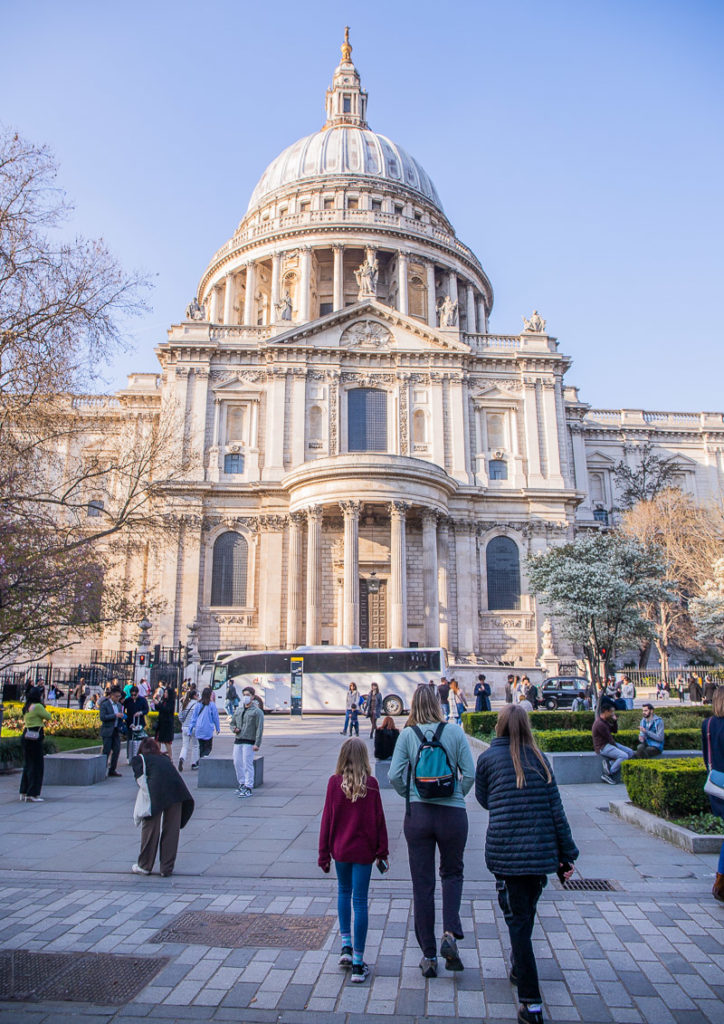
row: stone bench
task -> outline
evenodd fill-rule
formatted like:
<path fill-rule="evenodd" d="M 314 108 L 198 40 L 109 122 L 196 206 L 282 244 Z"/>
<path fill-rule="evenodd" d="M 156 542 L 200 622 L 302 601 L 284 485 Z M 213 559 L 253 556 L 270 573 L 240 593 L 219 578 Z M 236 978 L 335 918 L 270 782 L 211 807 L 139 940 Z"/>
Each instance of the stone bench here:
<path fill-rule="evenodd" d="M 237 778 L 233 760 L 229 757 L 224 758 L 208 756 L 200 759 L 198 773 L 198 788 L 215 788 L 232 789 L 238 786 Z M 256 755 L 254 759 L 254 787 L 257 788 L 263 785 L 264 765 L 264 755 Z"/>
<path fill-rule="evenodd" d="M 106 777 L 107 758 L 102 754 L 61 753 L 48 755 L 44 759 L 44 770 L 43 785 L 74 786 L 89 786 L 103 781 Z"/>
<path fill-rule="evenodd" d="M 601 776 L 603 772 L 603 758 L 591 750 L 590 752 L 544 752 L 550 763 L 558 785 L 583 784 L 601 782 Z M 693 750 L 664 750 L 660 757 L 666 758 L 699 757 L 701 752 Z"/>

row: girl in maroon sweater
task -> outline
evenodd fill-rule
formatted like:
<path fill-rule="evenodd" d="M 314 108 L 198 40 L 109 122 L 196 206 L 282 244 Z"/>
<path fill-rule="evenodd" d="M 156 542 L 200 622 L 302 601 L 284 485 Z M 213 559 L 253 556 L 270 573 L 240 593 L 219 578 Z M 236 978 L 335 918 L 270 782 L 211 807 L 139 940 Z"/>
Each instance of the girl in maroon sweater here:
<path fill-rule="evenodd" d="M 318 864 L 326 874 L 334 858 L 338 882 L 338 914 L 342 945 L 339 963 L 342 967 L 352 966 L 351 982 L 362 983 L 369 974 L 369 967 L 364 961 L 364 949 L 368 927 L 368 892 L 372 867 L 375 860 L 381 873 L 388 870 L 388 840 L 385 819 L 377 780 L 371 776 L 366 745 L 357 737 L 343 742 L 334 775 L 329 779 L 320 831 Z M 352 906 L 354 906 L 354 944 L 352 938 Z"/>

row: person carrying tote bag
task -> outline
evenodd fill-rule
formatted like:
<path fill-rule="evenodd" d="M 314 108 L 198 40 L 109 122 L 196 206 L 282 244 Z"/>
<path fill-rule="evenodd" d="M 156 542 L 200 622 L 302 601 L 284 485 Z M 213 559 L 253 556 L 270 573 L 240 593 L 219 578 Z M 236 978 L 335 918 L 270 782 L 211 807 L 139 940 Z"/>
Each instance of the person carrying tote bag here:
<path fill-rule="evenodd" d="M 51 716 L 42 703 L 43 692 L 41 687 L 30 687 L 22 711 L 25 728 L 21 738 L 24 760 L 19 790 L 20 802 L 42 802 L 44 798 L 40 797 L 44 772 L 43 748 L 44 740 L 43 722 L 51 720 Z"/>
<path fill-rule="evenodd" d="M 413 890 L 415 931 L 422 953 L 420 968 L 424 978 L 436 977 L 438 964 L 435 928 L 435 853 L 439 849 L 442 896 L 442 919 L 443 933 L 439 949 L 448 971 L 463 971 L 456 941 L 464 938 L 460 916 L 463 881 L 463 860 L 468 831 L 465 797 L 474 782 L 474 765 L 465 733 L 452 723 L 446 723 L 438 696 L 430 686 L 420 685 L 413 696 L 409 718 L 395 746 L 389 771 L 389 781 L 397 793 L 406 799 L 407 809 L 404 825 Z"/>
<path fill-rule="evenodd" d="M 141 844 L 138 860 L 131 867 L 133 874 L 150 875 L 153 869 L 160 843 L 160 873 L 163 878 L 173 874 L 177 853 L 180 830 L 186 825 L 194 810 L 194 801 L 181 776 L 168 756 L 162 753 L 159 744 L 148 736 L 141 743 L 138 754 L 131 760 L 131 766 L 139 785 L 139 792 L 134 810 L 134 821 L 141 824 Z"/>
<path fill-rule="evenodd" d="M 718 687 L 714 693 L 712 700 L 713 715 L 702 722 L 702 754 L 709 773 L 705 787 L 705 792 L 709 797 L 712 813 L 724 819 L 724 790 L 720 791 L 723 780 L 719 777 L 724 771 L 724 687 Z M 717 901 L 724 902 L 724 842 L 719 857 L 715 881 L 711 893 Z"/>

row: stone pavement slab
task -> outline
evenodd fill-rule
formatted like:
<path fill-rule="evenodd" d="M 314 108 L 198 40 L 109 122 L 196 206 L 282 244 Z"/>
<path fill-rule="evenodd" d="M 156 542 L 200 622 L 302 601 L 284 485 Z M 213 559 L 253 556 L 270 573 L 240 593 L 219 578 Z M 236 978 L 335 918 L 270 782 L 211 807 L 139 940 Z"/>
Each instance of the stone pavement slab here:
<path fill-rule="evenodd" d="M 462 914 L 466 938 L 460 945 L 466 971 L 426 981 L 420 976 L 411 912 L 411 890 L 402 828 L 405 802 L 390 790 L 383 793 L 391 845 L 391 871 L 383 878 L 375 872 L 370 892 L 370 929 L 366 956 L 373 969 L 369 982 L 357 988 L 337 965 L 338 935 L 334 927 L 318 950 L 210 947 L 201 933 L 195 943 L 155 943 L 156 932 L 183 911 L 301 915 L 336 915 L 335 882 L 316 868 L 317 835 L 324 792 L 339 749 L 339 720 L 319 717 L 300 721 L 267 719 L 264 743 L 265 786 L 246 801 L 232 791 L 196 789 L 196 773 L 184 774 L 197 801 L 196 812 L 182 835 L 176 873 L 168 879 L 130 875 L 140 838 L 130 819 L 136 789 L 130 769 L 92 788 L 54 787 L 43 804 L 20 804 L 17 797 L 18 776 L 0 776 L 0 854 L 5 869 L 0 884 L 0 948 L 168 956 L 169 964 L 133 1001 L 120 1009 L 72 1003 L 0 1004 L 0 1021 L 62 1024 L 64 1020 L 127 1024 L 140 1019 L 340 1024 L 368 1021 L 516 1020 L 515 992 L 507 981 L 509 942 L 483 855 L 486 813 L 469 797 L 470 827 Z M 686 853 L 608 814 L 608 800 L 626 792 L 602 785 L 562 787 L 562 796 L 581 855 L 578 866 L 583 877 L 615 878 L 621 890 L 612 893 L 564 892 L 550 885 L 543 894 L 534 938 L 549 1021 L 724 1023 L 724 909 L 709 896 L 716 858 Z M 231 757 L 231 737 L 215 740 L 214 756 Z"/>

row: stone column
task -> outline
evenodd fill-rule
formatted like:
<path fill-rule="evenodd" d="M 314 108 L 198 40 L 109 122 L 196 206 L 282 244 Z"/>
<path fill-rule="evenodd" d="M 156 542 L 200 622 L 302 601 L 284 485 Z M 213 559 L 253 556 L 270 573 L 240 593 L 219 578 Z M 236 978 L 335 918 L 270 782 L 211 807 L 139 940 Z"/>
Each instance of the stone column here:
<path fill-rule="evenodd" d="M 478 295 L 477 302 L 477 331 L 480 333 L 487 333 L 486 317 L 485 312 L 485 305 L 483 297 Z"/>
<path fill-rule="evenodd" d="M 582 423 L 575 422 L 570 425 L 570 429 L 572 441 L 575 486 L 578 491 L 584 492 L 585 496 L 577 511 L 577 517 L 587 519 L 592 516 L 592 504 L 590 495 L 588 474 L 586 457 L 585 440 Z"/>
<path fill-rule="evenodd" d="M 259 551 L 260 563 L 259 630 L 261 642 L 267 650 L 281 647 L 282 625 L 281 617 L 282 605 L 282 576 L 278 569 L 282 565 L 283 545 L 283 534 L 286 517 L 281 515 L 263 515 L 258 518 L 261 529 Z"/>
<path fill-rule="evenodd" d="M 286 401 L 286 376 L 281 370 L 277 370 L 267 386 L 266 427 L 266 453 L 262 479 L 276 479 L 282 475 L 284 468 L 283 462 L 284 454 L 283 450 L 285 417 L 290 414 Z"/>
<path fill-rule="evenodd" d="M 272 257 L 271 297 L 270 298 L 271 303 L 270 318 L 270 322 L 275 322 L 278 318 L 278 313 L 277 306 L 280 300 L 281 267 L 282 263 L 282 255 L 276 252 Z"/>
<path fill-rule="evenodd" d="M 301 589 L 302 567 L 302 531 L 305 518 L 304 513 L 295 513 L 290 514 L 288 532 L 288 563 L 287 586 L 287 617 L 286 644 L 288 648 L 293 649 L 302 642 L 302 612 Z"/>
<path fill-rule="evenodd" d="M 476 307 L 474 290 L 472 284 L 467 284 L 466 293 L 467 327 L 467 331 L 470 333 L 476 333 Z"/>
<path fill-rule="evenodd" d="M 438 574 L 437 578 L 439 613 L 439 645 L 449 650 L 449 604 L 448 581 L 449 541 L 449 522 L 446 518 L 440 520 L 437 533 L 438 549 L 437 554 Z"/>
<path fill-rule="evenodd" d="M 407 643 L 406 559 L 406 515 L 409 505 L 402 502 L 390 502 L 391 534 L 390 618 L 390 639 L 391 647 L 405 647 Z"/>
<path fill-rule="evenodd" d="M 302 322 L 308 322 L 310 318 L 311 284 L 311 249 L 308 247 L 303 247 L 300 252 L 300 284 L 299 307 L 299 320 Z"/>
<path fill-rule="evenodd" d="M 320 637 L 321 613 L 320 596 L 321 530 L 323 511 L 321 506 L 314 506 L 306 509 L 307 519 L 307 576 L 306 599 L 306 645 L 319 645 Z"/>
<path fill-rule="evenodd" d="M 256 281 L 255 264 L 251 262 L 247 264 L 246 277 L 246 285 L 244 309 L 244 324 L 256 326 L 256 306 L 255 299 Z"/>
<path fill-rule="evenodd" d="M 430 327 L 437 327 L 436 291 L 435 274 L 435 264 L 431 262 L 427 264 L 427 321 Z"/>
<path fill-rule="evenodd" d="M 225 325 L 231 324 L 233 320 L 234 294 L 234 276 L 231 272 L 226 275 L 225 282 L 224 311 L 223 316 Z"/>
<path fill-rule="evenodd" d="M 218 322 L 218 291 L 216 286 L 213 286 L 210 293 L 209 314 L 209 320 L 212 324 Z"/>
<path fill-rule="evenodd" d="M 337 311 L 344 308 L 344 248 L 340 245 L 333 246 L 333 310 Z"/>
<path fill-rule="evenodd" d="M 558 425 L 558 411 L 556 405 L 555 380 L 545 377 L 542 382 L 542 400 L 545 430 L 545 438 L 548 466 L 547 476 L 550 482 L 555 486 L 563 488 L 564 484 L 562 473 L 560 439 Z"/>
<path fill-rule="evenodd" d="M 528 486 L 540 486 L 543 482 L 540 452 L 537 401 L 537 393 L 535 379 L 527 377 L 524 381 L 524 409 L 523 407 L 526 447 L 526 453 L 528 468 Z"/>
<path fill-rule="evenodd" d="M 458 630 L 458 654 L 466 658 L 474 658 L 476 648 L 478 644 L 478 618 L 476 552 L 476 537 L 474 524 L 466 521 L 456 521 L 455 526 L 457 594 Z"/>
<path fill-rule="evenodd" d="M 438 646 L 440 630 L 439 619 L 438 574 L 437 539 L 437 513 L 429 508 L 422 511 L 423 583 L 423 594 L 425 629 L 425 645 L 430 646 Z"/>
<path fill-rule="evenodd" d="M 454 303 L 458 301 L 458 295 L 457 276 L 454 271 L 450 271 L 448 275 L 448 292 L 451 299 Z M 459 316 L 458 321 L 459 323 Z"/>
<path fill-rule="evenodd" d="M 359 643 L 359 522 L 360 502 L 353 500 L 339 502 L 344 516 L 344 568 L 343 641 L 343 645 L 355 645 Z"/>
<path fill-rule="evenodd" d="M 398 254 L 398 310 L 404 315 L 408 315 L 409 310 L 408 291 L 408 252 L 400 250 Z"/>

